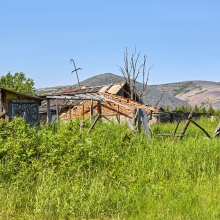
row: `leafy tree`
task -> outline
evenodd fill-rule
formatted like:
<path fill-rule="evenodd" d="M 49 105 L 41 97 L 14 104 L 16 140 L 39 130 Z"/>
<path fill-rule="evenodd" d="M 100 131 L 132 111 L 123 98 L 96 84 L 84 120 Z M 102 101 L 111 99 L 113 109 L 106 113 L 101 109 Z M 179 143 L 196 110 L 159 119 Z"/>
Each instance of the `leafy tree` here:
<path fill-rule="evenodd" d="M 186 106 L 182 105 L 182 111 L 186 111 L 185 107 Z"/>
<path fill-rule="evenodd" d="M 34 83 L 33 79 L 27 78 L 26 78 L 24 73 L 23 72 L 17 73 L 16 72 L 13 76 L 10 72 L 5 76 L 1 76 L 0 79 L 0 87 L 8 89 L 14 91 L 24 93 L 30 95 L 34 95 L 35 92 Z"/>
<path fill-rule="evenodd" d="M 178 111 L 178 107 L 176 106 L 175 105 L 174 111 Z"/>
<path fill-rule="evenodd" d="M 212 114 L 210 115 L 214 115 L 215 114 L 215 110 L 213 108 L 211 102 L 209 106 L 208 112 Z"/>
<path fill-rule="evenodd" d="M 178 111 L 182 111 L 182 106 L 179 106 L 178 109 Z"/>
<path fill-rule="evenodd" d="M 170 111 L 169 106 L 167 104 L 166 111 Z"/>
<path fill-rule="evenodd" d="M 188 112 L 189 112 L 189 108 L 190 107 L 186 106 L 185 111 Z"/>
<path fill-rule="evenodd" d="M 206 113 L 207 112 L 205 107 L 204 107 L 199 111 L 202 113 Z"/>
<path fill-rule="evenodd" d="M 220 109 L 216 109 L 215 111 L 215 115 L 218 116 L 220 116 Z"/>
<path fill-rule="evenodd" d="M 197 103 L 194 108 L 194 112 L 198 113 L 199 111 L 199 107 L 198 109 Z"/>
<path fill-rule="evenodd" d="M 169 111 L 169 106 L 167 105 L 168 106 L 164 105 L 163 107 L 164 111 Z"/>

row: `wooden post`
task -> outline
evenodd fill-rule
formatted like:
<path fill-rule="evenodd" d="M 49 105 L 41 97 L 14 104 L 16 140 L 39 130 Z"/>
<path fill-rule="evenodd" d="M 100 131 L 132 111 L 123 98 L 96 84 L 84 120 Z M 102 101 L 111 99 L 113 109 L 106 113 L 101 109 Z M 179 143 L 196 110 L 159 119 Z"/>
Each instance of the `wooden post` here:
<path fill-rule="evenodd" d="M 148 117 L 146 113 L 146 109 L 144 108 L 140 110 L 142 110 L 142 124 L 144 129 L 144 133 L 147 138 L 147 139 L 152 137 L 151 128 L 150 130 L 150 125 L 148 123 Z"/>
<path fill-rule="evenodd" d="M 187 120 L 184 125 L 180 133 L 180 135 L 184 135 L 187 129 L 190 122 L 190 120 Z M 191 119 L 193 116 L 194 111 L 191 111 L 188 117 L 188 119 Z M 182 138 L 181 136 L 180 139 Z"/>
<path fill-rule="evenodd" d="M 175 136 L 177 129 L 182 118 L 181 116 L 178 121 L 177 125 L 174 132 L 174 136 Z"/>
<path fill-rule="evenodd" d="M 142 112 L 140 108 L 138 108 L 137 112 L 138 110 L 138 120 L 137 118 L 138 123 L 137 127 L 137 131 L 140 132 L 141 122 Z"/>
<path fill-rule="evenodd" d="M 99 110 L 100 116 L 102 113 L 102 108 L 101 101 L 99 101 Z"/>
<path fill-rule="evenodd" d="M 117 105 L 117 113 L 119 113 L 119 105 Z"/>
<path fill-rule="evenodd" d="M 82 119 L 80 122 L 80 131 L 83 131 L 83 127 L 85 123 Z"/>
<path fill-rule="evenodd" d="M 69 105 L 69 119 L 71 119 L 71 109 Z"/>
<path fill-rule="evenodd" d="M 89 134 L 91 130 L 94 126 L 100 116 L 99 112 L 94 120 L 93 124 L 92 124 L 87 133 L 88 134 Z"/>
<path fill-rule="evenodd" d="M 152 120 L 152 115 L 153 111 L 151 109 L 150 112 L 150 116 L 149 120 Z"/>
<path fill-rule="evenodd" d="M 137 109 L 133 109 L 132 112 L 132 122 L 133 126 L 136 126 L 136 115 Z"/>
<path fill-rule="evenodd" d="M 57 122 L 59 119 L 59 105 L 60 104 L 56 103 L 56 110 L 57 118 Z"/>
<path fill-rule="evenodd" d="M 49 126 L 50 123 L 50 99 L 47 99 L 47 122 Z"/>
<path fill-rule="evenodd" d="M 93 100 L 91 99 L 90 112 L 90 121 L 91 123 L 91 119 L 93 115 Z"/>

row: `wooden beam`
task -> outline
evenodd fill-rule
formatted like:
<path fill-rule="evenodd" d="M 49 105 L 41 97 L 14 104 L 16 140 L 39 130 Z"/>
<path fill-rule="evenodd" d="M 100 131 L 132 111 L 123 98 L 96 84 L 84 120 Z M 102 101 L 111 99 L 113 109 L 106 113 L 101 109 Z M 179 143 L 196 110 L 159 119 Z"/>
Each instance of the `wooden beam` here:
<path fill-rule="evenodd" d="M 187 129 L 190 122 L 190 120 L 193 116 L 194 111 L 191 111 L 191 112 L 188 117 L 188 119 L 185 123 L 180 133 L 180 135 L 184 135 Z M 181 140 L 181 137 L 180 138 Z"/>
<path fill-rule="evenodd" d="M 83 126 L 84 128 L 85 121 L 81 120 L 80 123 L 80 131 L 83 131 Z"/>
<path fill-rule="evenodd" d="M 133 126 L 136 126 L 136 111 L 138 110 L 134 109 L 132 111 L 132 122 Z"/>
<path fill-rule="evenodd" d="M 185 134 L 180 135 L 176 135 L 168 134 L 153 134 L 159 136 L 163 136 L 176 137 L 183 137 L 184 135 Z"/>
<path fill-rule="evenodd" d="M 66 100 L 91 100 L 91 96 L 86 96 L 87 95 L 83 96 L 46 96 L 46 99 L 51 99 Z M 99 99 L 93 98 L 93 100 L 95 100 L 99 101 Z"/>
<path fill-rule="evenodd" d="M 149 123 L 148 122 L 148 116 L 146 112 L 146 109 L 144 108 L 140 109 L 142 110 L 142 123 L 144 130 L 145 136 L 148 138 L 152 138 L 152 135 Z"/>
<path fill-rule="evenodd" d="M 90 121 L 91 123 L 91 119 L 93 115 L 93 99 L 91 99 L 90 112 Z"/>
<path fill-rule="evenodd" d="M 180 122 L 182 118 L 181 116 L 178 121 L 177 125 L 175 129 L 174 134 L 175 135 Z"/>
<path fill-rule="evenodd" d="M 71 109 L 69 105 L 69 119 L 71 119 Z"/>
<path fill-rule="evenodd" d="M 102 105 L 100 100 L 99 103 L 99 113 L 102 114 Z"/>
<path fill-rule="evenodd" d="M 102 114 L 99 116 L 117 116 L 119 114 Z"/>
<path fill-rule="evenodd" d="M 119 105 L 120 106 L 121 106 L 128 109 L 133 110 L 133 108 L 131 108 L 118 102 L 112 100 L 105 97 L 104 97 L 100 92 L 99 95 L 95 95 L 95 97 L 101 97 L 99 98 L 104 100 L 102 101 L 106 101 L 114 103 Z"/>
<path fill-rule="evenodd" d="M 47 99 L 47 122 L 49 126 L 50 123 L 50 99 Z"/>
<path fill-rule="evenodd" d="M 138 111 L 138 115 L 137 122 L 138 122 L 137 127 L 137 131 L 140 132 L 141 123 L 142 113 L 142 112 L 140 108 L 138 108 L 137 111 Z"/>
<path fill-rule="evenodd" d="M 99 113 L 98 113 L 93 123 L 89 129 L 87 133 L 87 136 L 89 134 L 91 130 L 94 126 L 98 119 L 100 115 Z"/>
<path fill-rule="evenodd" d="M 176 114 L 184 118 L 185 118 L 198 127 L 210 138 L 212 137 L 205 131 L 206 130 L 202 128 L 202 127 L 192 120 L 188 118 L 186 118 L 188 117 L 182 114 L 180 114 L 176 112 L 173 114 Z"/>
<path fill-rule="evenodd" d="M 59 105 L 60 104 L 56 103 L 56 110 L 57 118 L 57 122 L 59 119 Z"/>

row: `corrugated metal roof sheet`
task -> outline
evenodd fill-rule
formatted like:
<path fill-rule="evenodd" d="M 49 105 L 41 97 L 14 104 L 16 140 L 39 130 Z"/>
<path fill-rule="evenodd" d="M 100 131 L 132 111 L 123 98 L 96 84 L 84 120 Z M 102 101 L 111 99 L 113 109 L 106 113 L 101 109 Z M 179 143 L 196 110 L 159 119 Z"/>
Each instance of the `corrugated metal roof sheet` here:
<path fill-rule="evenodd" d="M 59 92 L 62 93 L 66 93 L 75 92 L 81 89 L 82 88 L 75 88 L 77 89 L 66 90 Z"/>

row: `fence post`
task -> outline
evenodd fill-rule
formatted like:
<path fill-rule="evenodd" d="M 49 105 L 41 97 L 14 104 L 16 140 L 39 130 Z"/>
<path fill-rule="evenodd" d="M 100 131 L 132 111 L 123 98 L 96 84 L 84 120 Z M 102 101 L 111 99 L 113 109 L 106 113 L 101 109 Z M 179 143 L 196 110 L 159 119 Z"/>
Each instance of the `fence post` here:
<path fill-rule="evenodd" d="M 137 109 L 133 109 L 132 112 L 132 122 L 133 126 L 136 126 L 136 115 Z"/>
<path fill-rule="evenodd" d="M 47 99 L 47 123 L 49 126 L 50 122 L 50 99 Z"/>
<path fill-rule="evenodd" d="M 93 99 L 91 99 L 90 112 L 90 123 L 93 115 Z"/>
<path fill-rule="evenodd" d="M 57 122 L 59 119 L 59 105 L 60 104 L 56 103 L 56 110 L 57 118 Z"/>
<path fill-rule="evenodd" d="M 140 132 L 141 121 L 142 113 L 141 109 L 139 107 L 137 111 L 138 111 L 138 120 L 137 118 L 138 123 L 137 127 L 137 131 Z"/>

